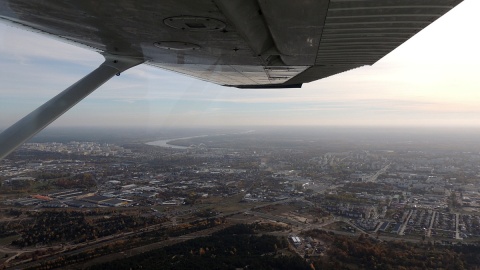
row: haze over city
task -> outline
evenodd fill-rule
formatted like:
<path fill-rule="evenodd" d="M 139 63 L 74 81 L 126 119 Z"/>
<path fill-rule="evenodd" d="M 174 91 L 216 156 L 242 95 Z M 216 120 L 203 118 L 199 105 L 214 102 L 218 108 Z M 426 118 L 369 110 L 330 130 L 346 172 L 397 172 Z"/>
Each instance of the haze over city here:
<path fill-rule="evenodd" d="M 223 87 L 145 65 L 127 71 L 101 87 L 71 110 L 54 122 L 53 126 L 207 126 L 268 125 L 390 126 L 478 126 L 480 95 L 479 88 L 480 38 L 476 33 L 479 22 L 480 1 L 467 0 L 371 67 L 364 67 L 304 85 L 302 89 L 284 89 L 254 90 Z M 7 127 L 85 75 L 102 62 L 101 56 L 97 53 L 36 34 L 0 24 L 0 93 L 3 97 L 0 101 L 0 128 Z"/>
<path fill-rule="evenodd" d="M 480 0 L 369 1 L 349 0 L 287 1 L 231 0 L 123 1 L 113 2 L 0 0 L 0 20 L 29 26 L 103 51 L 106 63 L 99 53 L 0 23 L 0 193 L 0 269 L 192 269 L 301 269 L 477 269 L 480 264 L 480 96 L 480 38 L 478 33 Z M 219 86 L 206 81 L 242 87 L 291 86 L 375 60 L 390 52 L 374 64 L 308 83 L 297 89 L 241 89 Z M 132 66 L 144 61 L 195 74 L 203 81 L 143 64 Z M 111 79 L 67 112 L 62 113 L 105 79 Z M 60 97 L 44 103 L 68 87 Z M 130 69 L 114 76 L 127 65 Z M 389 52 L 414 34 L 406 43 Z"/>

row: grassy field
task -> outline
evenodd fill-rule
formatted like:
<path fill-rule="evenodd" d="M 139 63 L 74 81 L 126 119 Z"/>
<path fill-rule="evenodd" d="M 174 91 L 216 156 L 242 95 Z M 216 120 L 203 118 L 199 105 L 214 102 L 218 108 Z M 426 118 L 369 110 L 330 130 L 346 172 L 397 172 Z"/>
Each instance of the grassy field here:
<path fill-rule="evenodd" d="M 5 238 L 0 238 L 0 244 L 1 246 L 10 245 L 10 243 L 14 240 L 18 239 L 21 236 L 17 235 L 12 235 L 14 236 L 3 237 Z"/>
<path fill-rule="evenodd" d="M 326 229 L 338 231 L 346 231 L 345 227 L 346 228 L 351 227 L 350 225 L 342 221 L 336 221 L 338 222 L 334 222 L 322 228 Z"/>

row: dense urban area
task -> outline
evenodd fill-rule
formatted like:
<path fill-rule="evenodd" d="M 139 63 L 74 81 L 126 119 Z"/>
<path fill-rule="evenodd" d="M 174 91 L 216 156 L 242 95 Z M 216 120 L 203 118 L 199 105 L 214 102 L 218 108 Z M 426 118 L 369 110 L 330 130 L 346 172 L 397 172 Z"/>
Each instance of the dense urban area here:
<path fill-rule="evenodd" d="M 303 135 L 291 131 L 281 135 L 250 130 L 218 135 L 163 138 L 159 140 L 129 142 L 112 140 L 84 141 L 64 140 L 26 143 L 16 152 L 0 162 L 0 269 L 49 269 L 65 267 L 76 269 L 190 269 L 194 265 L 201 269 L 471 269 L 480 264 L 480 152 L 475 141 L 462 138 L 453 141 L 426 134 L 402 138 L 383 134 L 366 139 L 366 134 L 358 137 Z"/>

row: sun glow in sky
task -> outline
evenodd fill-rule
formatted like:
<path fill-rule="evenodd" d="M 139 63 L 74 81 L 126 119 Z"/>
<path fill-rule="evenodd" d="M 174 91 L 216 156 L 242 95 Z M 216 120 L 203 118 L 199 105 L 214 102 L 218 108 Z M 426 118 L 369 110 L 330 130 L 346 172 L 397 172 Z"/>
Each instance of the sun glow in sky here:
<path fill-rule="evenodd" d="M 463 3 L 372 66 L 364 67 L 304 85 L 302 89 L 240 89 L 223 87 L 145 65 L 138 66 L 111 80 L 54 122 L 52 126 L 222 126 L 245 125 L 313 125 L 346 126 L 480 126 L 480 37 L 478 33 L 480 0 L 465 0 Z M 96 68 L 104 60 L 99 54 L 33 33 L 0 24 L 0 128 L 6 128 Z"/>

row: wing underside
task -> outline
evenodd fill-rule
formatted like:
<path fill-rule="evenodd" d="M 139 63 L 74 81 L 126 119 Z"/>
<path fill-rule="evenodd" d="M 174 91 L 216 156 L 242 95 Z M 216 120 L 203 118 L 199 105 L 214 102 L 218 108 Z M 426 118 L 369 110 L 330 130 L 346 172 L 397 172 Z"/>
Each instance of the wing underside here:
<path fill-rule="evenodd" d="M 297 1 L 283 0 L 212 0 L 115 1 L 105 2 L 68 0 L 64 1 L 0 0 L 0 19 L 28 29 L 50 35 L 103 53 L 144 58 L 147 64 L 222 85 L 244 88 L 283 87 L 299 87 L 303 84 L 366 65 L 373 64 L 461 2 L 461 0 L 386 0 L 382 1 L 360 0 L 301 0 Z"/>

